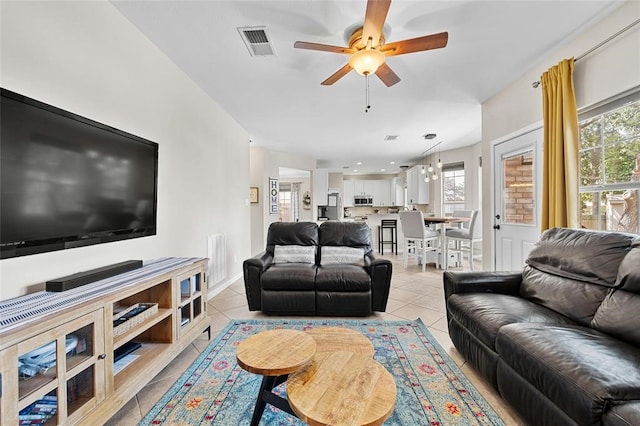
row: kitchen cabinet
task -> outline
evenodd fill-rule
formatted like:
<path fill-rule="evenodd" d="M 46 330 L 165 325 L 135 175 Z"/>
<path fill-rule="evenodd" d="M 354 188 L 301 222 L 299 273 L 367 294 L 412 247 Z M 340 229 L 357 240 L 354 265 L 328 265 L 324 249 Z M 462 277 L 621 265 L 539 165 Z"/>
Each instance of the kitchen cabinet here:
<path fill-rule="evenodd" d="M 329 187 L 328 180 L 328 169 L 316 169 L 313 173 L 313 192 L 316 206 L 322 206 L 327 205 L 328 199 L 328 191 Z"/>
<path fill-rule="evenodd" d="M 391 180 L 387 179 L 382 180 L 376 180 L 372 181 L 373 187 L 373 206 L 391 206 Z"/>
<path fill-rule="evenodd" d="M 391 184 L 391 206 L 405 206 L 405 179 L 400 177 L 393 177 Z"/>
<path fill-rule="evenodd" d="M 374 181 L 370 180 L 353 180 L 354 195 L 367 195 L 372 196 L 374 191 Z"/>
<path fill-rule="evenodd" d="M 354 207 L 354 180 L 343 180 L 343 207 Z"/>
<path fill-rule="evenodd" d="M 344 207 L 354 207 L 353 197 L 359 195 L 365 195 L 373 197 L 373 206 L 392 206 L 393 205 L 392 179 L 382 179 L 380 180 L 343 180 L 344 196 Z"/>
<path fill-rule="evenodd" d="M 407 170 L 406 175 L 407 183 L 407 204 L 429 204 L 429 187 L 427 182 L 424 182 L 424 176 L 426 175 L 421 174 L 421 166 L 415 166 Z"/>

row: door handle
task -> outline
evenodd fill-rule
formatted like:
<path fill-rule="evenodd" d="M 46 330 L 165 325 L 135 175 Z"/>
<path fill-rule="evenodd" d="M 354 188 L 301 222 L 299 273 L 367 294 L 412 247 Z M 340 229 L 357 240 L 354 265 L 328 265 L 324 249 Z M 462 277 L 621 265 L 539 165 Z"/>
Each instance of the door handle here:
<path fill-rule="evenodd" d="M 498 214 L 494 217 L 498 220 L 499 220 L 501 216 L 499 215 L 501 214 Z"/>
<path fill-rule="evenodd" d="M 497 224 L 493 226 L 493 229 L 497 230 L 501 230 L 499 229 L 501 228 L 499 224 Z"/>

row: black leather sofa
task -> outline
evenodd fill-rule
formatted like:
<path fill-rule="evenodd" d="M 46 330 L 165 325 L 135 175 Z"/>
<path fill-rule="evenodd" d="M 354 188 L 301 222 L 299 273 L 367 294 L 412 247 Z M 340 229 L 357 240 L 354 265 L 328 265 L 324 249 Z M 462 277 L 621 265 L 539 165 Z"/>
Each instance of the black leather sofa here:
<path fill-rule="evenodd" d="M 371 245 L 371 231 L 365 223 L 329 221 L 318 226 L 315 222 L 273 223 L 268 230 L 266 250 L 260 254 L 244 261 L 243 270 L 247 301 L 250 311 L 260 310 L 266 314 L 299 315 L 363 316 L 375 311 L 385 311 L 388 297 L 393 266 L 389 260 L 375 258 Z M 289 258 L 279 253 L 288 250 Z"/>
<path fill-rule="evenodd" d="M 444 284 L 449 333 L 456 348 L 520 415 L 525 422 L 534 425 L 640 425 L 640 238 L 628 234 L 555 228 L 544 232 L 530 254 L 522 272 L 444 272 Z"/>

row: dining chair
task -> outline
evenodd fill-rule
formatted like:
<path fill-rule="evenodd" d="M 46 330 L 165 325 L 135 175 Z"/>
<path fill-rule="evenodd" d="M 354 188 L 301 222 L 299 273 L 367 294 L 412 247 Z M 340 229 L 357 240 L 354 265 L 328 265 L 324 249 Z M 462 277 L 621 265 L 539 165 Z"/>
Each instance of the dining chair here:
<path fill-rule="evenodd" d="M 440 239 L 440 235 L 437 231 L 430 229 L 425 226 L 424 216 L 421 211 L 403 211 L 399 212 L 402 232 L 404 236 L 404 248 L 403 252 L 404 268 L 408 266 L 408 259 L 410 255 L 417 257 L 422 264 L 422 270 L 424 273 L 426 266 L 426 253 L 432 251 L 436 253 L 436 263 L 438 263 L 438 243 Z"/>
<path fill-rule="evenodd" d="M 481 238 L 479 234 L 479 227 L 476 226 L 478 211 L 476 210 L 456 210 L 453 215 L 455 217 L 460 217 L 469 218 L 469 222 L 463 222 L 461 228 L 450 228 L 446 230 L 446 243 L 448 248 L 450 242 L 454 242 L 456 245 L 455 249 L 463 253 L 468 253 L 470 271 L 473 271 L 473 253 L 474 243 L 480 242 Z"/>

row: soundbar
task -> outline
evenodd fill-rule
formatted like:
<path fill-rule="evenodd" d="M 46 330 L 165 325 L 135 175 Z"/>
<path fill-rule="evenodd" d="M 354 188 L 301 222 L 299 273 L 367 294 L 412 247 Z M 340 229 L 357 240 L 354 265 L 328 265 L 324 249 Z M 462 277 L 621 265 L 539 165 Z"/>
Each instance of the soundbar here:
<path fill-rule="evenodd" d="M 143 264 L 142 260 L 129 260 L 126 261 L 94 269 L 47 281 L 45 289 L 51 292 L 61 292 L 85 285 L 99 280 L 107 278 L 136 269 L 141 268 Z"/>

